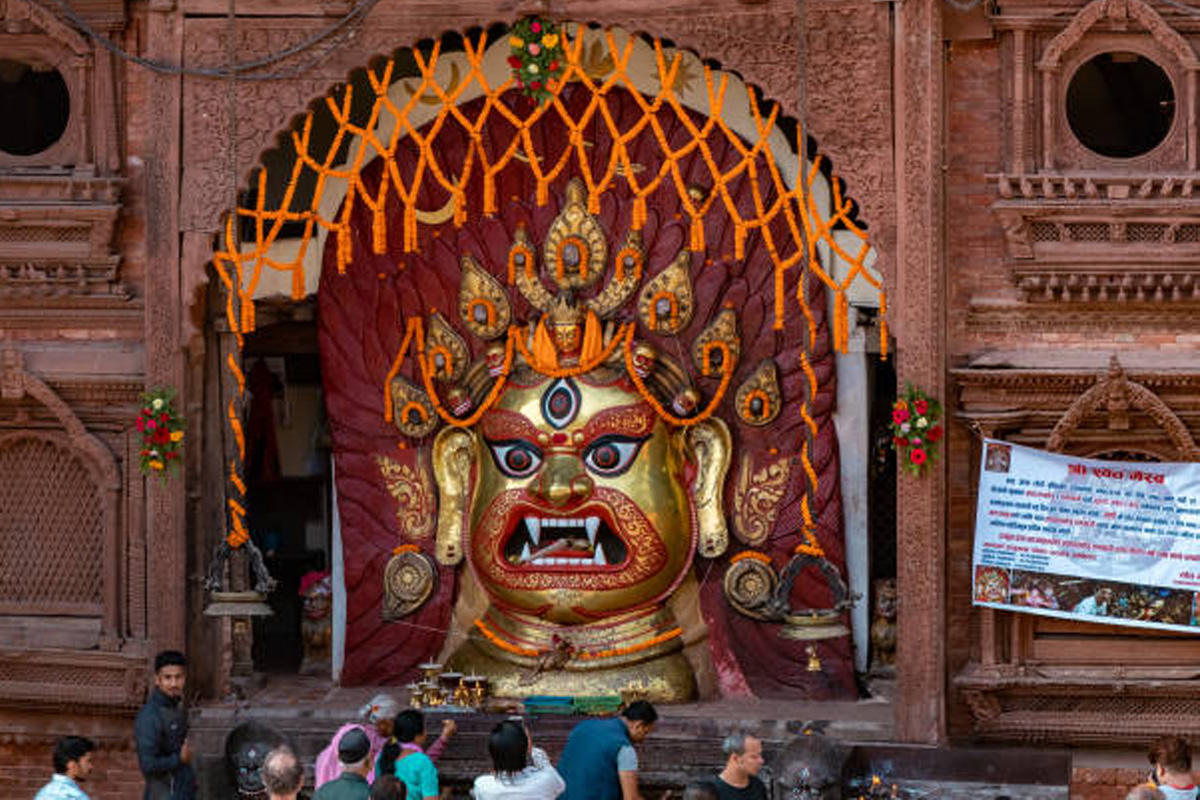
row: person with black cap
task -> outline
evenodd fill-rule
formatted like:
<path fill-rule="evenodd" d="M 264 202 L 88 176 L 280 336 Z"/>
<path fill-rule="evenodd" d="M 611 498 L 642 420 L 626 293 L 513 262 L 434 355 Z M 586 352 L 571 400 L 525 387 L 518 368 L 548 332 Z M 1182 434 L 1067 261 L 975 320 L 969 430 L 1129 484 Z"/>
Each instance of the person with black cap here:
<path fill-rule="evenodd" d="M 371 769 L 371 743 L 365 731 L 360 727 L 355 727 L 342 735 L 338 743 L 338 760 L 342 771 L 340 777 L 320 787 L 313 796 L 313 800 L 369 800 L 370 788 L 366 778 Z"/>

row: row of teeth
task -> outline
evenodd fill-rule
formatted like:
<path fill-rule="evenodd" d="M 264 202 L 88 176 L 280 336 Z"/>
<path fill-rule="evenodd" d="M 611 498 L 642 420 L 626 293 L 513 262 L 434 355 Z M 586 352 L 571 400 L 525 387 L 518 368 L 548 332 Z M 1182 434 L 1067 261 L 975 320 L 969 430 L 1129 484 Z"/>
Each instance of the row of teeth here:
<path fill-rule="evenodd" d="M 525 517 L 525 522 L 528 534 L 534 545 L 540 545 L 541 527 L 566 527 L 579 528 L 579 519 L 549 518 L 541 518 Z M 589 542 L 594 547 L 600 523 L 599 516 L 589 516 L 583 520 Z"/>
<path fill-rule="evenodd" d="M 593 565 L 607 565 L 608 563 L 604 552 L 603 545 L 596 545 L 591 559 L 581 558 L 569 558 L 550 556 L 541 557 L 530 561 L 531 552 L 528 541 L 526 542 L 518 559 L 519 564 L 531 564 L 535 566 L 580 565 L 589 563 Z"/>

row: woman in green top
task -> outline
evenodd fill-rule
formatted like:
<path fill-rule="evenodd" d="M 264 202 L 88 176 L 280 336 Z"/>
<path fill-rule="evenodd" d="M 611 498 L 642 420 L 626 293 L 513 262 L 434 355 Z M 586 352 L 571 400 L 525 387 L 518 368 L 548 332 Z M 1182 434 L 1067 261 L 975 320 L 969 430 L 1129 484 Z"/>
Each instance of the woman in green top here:
<path fill-rule="evenodd" d="M 393 728 L 393 740 L 386 744 L 381 753 L 376 768 L 376 775 L 392 773 L 405 785 L 407 800 L 437 800 L 439 796 L 438 773 L 433 762 L 423 749 L 426 738 L 423 713 L 409 708 L 396 716 Z"/>

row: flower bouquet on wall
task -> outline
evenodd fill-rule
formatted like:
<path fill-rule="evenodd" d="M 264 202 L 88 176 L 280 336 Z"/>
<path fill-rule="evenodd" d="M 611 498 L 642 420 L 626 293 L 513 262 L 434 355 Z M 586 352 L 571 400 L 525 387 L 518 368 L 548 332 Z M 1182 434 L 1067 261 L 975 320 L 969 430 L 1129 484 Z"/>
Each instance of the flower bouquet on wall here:
<path fill-rule="evenodd" d="M 142 439 L 139 451 L 141 472 L 145 475 L 155 474 L 165 479 L 182 464 L 183 441 L 185 436 L 183 419 L 173 407 L 174 390 L 160 387 L 143 394 L 143 405 L 134 424 Z"/>
<path fill-rule="evenodd" d="M 901 466 L 916 476 L 921 476 L 937 458 L 939 446 L 944 434 L 941 403 L 907 383 L 904 392 L 893 404 L 891 421 L 892 441 Z"/>
<path fill-rule="evenodd" d="M 528 96 L 540 103 L 552 96 L 548 84 L 559 77 L 564 70 L 566 62 L 561 35 L 557 25 L 547 20 L 536 17 L 527 17 L 517 22 L 510 31 L 511 56 L 507 59 L 517 85 Z"/>

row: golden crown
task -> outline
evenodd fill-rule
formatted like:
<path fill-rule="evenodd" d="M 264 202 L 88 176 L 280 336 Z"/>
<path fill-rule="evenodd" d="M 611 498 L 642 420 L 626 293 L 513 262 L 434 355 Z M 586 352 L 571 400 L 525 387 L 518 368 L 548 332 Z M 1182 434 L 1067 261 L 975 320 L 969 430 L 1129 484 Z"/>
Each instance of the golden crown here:
<path fill-rule="evenodd" d="M 705 405 L 686 368 L 636 336 L 638 326 L 657 337 L 678 337 L 691 321 L 696 305 L 690 270 L 692 252 L 681 248 L 666 267 L 643 283 L 648 267 L 640 231 L 629 230 L 611 259 L 602 225 L 589 210 L 584 184 L 576 178 L 567 184 L 564 206 L 550 226 L 538 252 L 525 227 L 517 228 L 507 255 L 507 281 L 530 306 L 529 319 L 517 322 L 507 287 L 469 255 L 462 255 L 457 315 L 468 333 L 485 344 L 481 358 L 473 360 L 467 343 L 442 315 L 434 311 L 418 332 L 416 359 L 420 368 L 422 386 L 396 374 L 390 381 L 392 419 L 402 434 L 416 439 L 434 432 L 439 418 L 453 425 L 471 425 L 499 396 L 503 384 L 515 370 L 531 370 L 550 377 L 579 375 L 596 370 L 623 370 L 660 415 L 675 425 L 691 426 L 711 415 L 729 389 L 742 349 L 735 311 L 724 307 L 695 338 L 689 350 L 697 374 L 720 382 Z M 765 425 L 777 417 L 782 401 L 774 362 L 767 359 L 737 390 L 735 407 L 740 418 L 750 425 Z M 635 314 L 623 312 L 636 295 Z"/>

